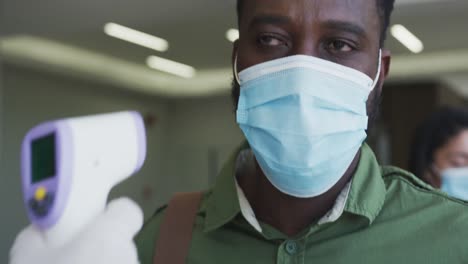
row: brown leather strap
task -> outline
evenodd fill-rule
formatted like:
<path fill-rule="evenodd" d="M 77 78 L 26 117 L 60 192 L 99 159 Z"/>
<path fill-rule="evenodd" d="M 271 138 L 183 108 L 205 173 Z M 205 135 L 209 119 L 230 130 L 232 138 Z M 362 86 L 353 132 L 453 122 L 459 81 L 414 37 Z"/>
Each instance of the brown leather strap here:
<path fill-rule="evenodd" d="M 195 220 L 202 196 L 202 192 L 196 192 L 194 193 L 180 193 L 175 195 L 169 203 L 162 223 L 160 227 L 159 236 L 156 241 L 153 263 L 156 264 L 185 264 L 189 252 Z"/>

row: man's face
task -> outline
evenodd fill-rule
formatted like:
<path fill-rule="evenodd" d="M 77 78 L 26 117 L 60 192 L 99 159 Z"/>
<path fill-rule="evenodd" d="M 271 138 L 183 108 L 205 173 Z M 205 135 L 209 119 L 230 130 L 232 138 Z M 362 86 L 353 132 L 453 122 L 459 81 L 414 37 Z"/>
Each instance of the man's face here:
<path fill-rule="evenodd" d="M 363 72 L 373 79 L 377 73 L 380 43 L 381 25 L 375 0 L 245 0 L 239 25 L 240 37 L 234 46 L 233 57 L 237 55 L 239 71 L 260 63 L 280 58 L 299 54 L 313 56 L 347 66 Z M 378 84 L 370 96 L 368 102 L 368 112 L 371 116 L 377 106 L 383 82 L 387 74 L 390 61 L 390 53 L 384 49 L 382 56 L 382 69 Z M 232 88 L 239 89 L 238 83 Z"/>

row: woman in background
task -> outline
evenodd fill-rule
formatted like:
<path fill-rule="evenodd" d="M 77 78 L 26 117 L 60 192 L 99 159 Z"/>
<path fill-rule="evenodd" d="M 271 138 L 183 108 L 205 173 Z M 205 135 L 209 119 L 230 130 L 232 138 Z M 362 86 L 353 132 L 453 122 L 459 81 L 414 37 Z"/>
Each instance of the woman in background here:
<path fill-rule="evenodd" d="M 424 181 L 436 188 L 439 188 L 450 195 L 463 200 L 468 200 L 468 109 L 464 108 L 444 107 L 430 116 L 416 131 L 411 149 L 409 166 L 411 172 Z"/>

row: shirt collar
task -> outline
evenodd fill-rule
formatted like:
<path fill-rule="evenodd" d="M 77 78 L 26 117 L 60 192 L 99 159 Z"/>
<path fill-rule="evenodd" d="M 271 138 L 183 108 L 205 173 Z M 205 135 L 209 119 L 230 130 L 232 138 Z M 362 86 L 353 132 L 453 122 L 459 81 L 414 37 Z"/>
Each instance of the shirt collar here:
<path fill-rule="evenodd" d="M 365 217 L 368 221 L 369 226 L 373 222 L 380 212 L 385 201 L 386 191 L 385 183 L 383 181 L 381 168 L 378 163 L 374 154 L 367 144 L 363 144 L 361 148 L 361 155 L 359 164 L 354 175 L 348 199 L 345 208 L 345 212 L 346 212 Z"/>
<path fill-rule="evenodd" d="M 240 207 L 237 194 L 235 178 L 237 155 L 243 150 L 249 148 L 249 146 L 245 141 L 240 147 L 238 147 L 230 157 L 218 175 L 216 183 L 211 193 L 207 199 L 206 206 L 206 217 L 204 229 L 205 232 L 210 232 L 220 227 L 234 219 L 241 210 Z"/>
<path fill-rule="evenodd" d="M 368 223 L 371 224 L 380 211 L 384 203 L 386 190 L 385 185 L 381 176 L 381 169 L 370 147 L 364 144 L 361 149 L 361 155 L 360 160 L 351 184 L 349 190 L 344 189 L 342 193 L 346 202 L 343 211 L 362 216 L 368 219 Z M 216 184 L 207 200 L 206 207 L 206 217 L 204 231 L 209 232 L 214 230 L 233 220 L 238 214 L 242 212 L 241 209 L 235 177 L 237 157 L 241 151 L 250 148 L 246 142 L 237 148 L 226 163 L 218 176 Z M 343 212 L 342 204 L 343 200 L 337 201 L 334 207 L 330 212 L 329 219 L 326 215 L 323 221 L 325 223 L 336 221 Z"/>

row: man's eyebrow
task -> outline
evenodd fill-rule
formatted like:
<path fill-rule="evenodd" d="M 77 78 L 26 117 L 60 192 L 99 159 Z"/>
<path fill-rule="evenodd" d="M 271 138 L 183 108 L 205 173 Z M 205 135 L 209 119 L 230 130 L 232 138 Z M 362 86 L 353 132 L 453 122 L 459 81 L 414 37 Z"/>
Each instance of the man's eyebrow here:
<path fill-rule="evenodd" d="M 358 37 L 363 37 L 367 35 L 363 27 L 351 22 L 340 21 L 336 20 L 328 20 L 320 24 L 324 27 L 335 30 L 348 32 L 360 36 Z"/>
<path fill-rule="evenodd" d="M 277 24 L 275 25 L 282 24 L 288 24 L 292 21 L 291 20 L 289 17 L 285 16 L 268 14 L 261 14 L 263 15 L 258 15 L 254 17 L 251 21 L 249 25 L 249 27 L 252 27 L 261 24 Z"/>

